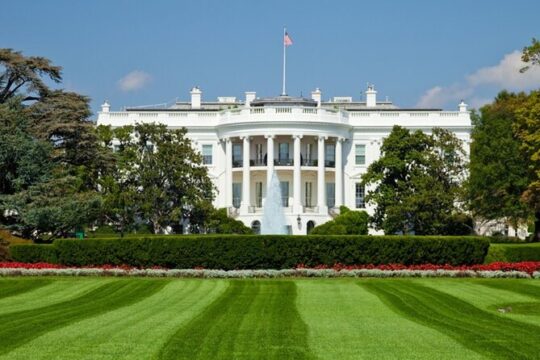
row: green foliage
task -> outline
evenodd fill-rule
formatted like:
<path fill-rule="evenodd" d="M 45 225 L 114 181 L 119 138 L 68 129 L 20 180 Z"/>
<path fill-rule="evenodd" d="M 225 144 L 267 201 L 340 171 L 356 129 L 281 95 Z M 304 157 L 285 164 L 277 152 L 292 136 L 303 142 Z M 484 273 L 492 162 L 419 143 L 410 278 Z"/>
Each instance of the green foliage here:
<path fill-rule="evenodd" d="M 369 215 L 364 211 L 352 211 L 344 206 L 340 206 L 340 214 L 334 219 L 318 226 L 313 229 L 311 233 L 313 235 L 368 235 L 368 229 Z"/>
<path fill-rule="evenodd" d="M 522 58 L 521 56 L 522 61 L 528 64 L 530 64 L 520 69 L 520 72 L 523 73 L 530 69 L 531 66 L 540 65 L 540 43 L 537 39 L 533 38 L 531 44 L 531 45 L 524 47 L 522 53 Z"/>
<path fill-rule="evenodd" d="M 103 171 L 105 160 L 104 153 L 99 146 L 90 117 L 89 98 L 77 94 L 48 88 L 42 77 L 47 77 L 58 83 L 61 79 L 60 67 L 51 65 L 49 60 L 38 57 L 26 57 L 9 49 L 0 49 L 0 128 L 0 224 L 26 237 L 36 240 L 50 240 L 60 236 L 65 236 L 76 228 L 96 220 L 101 203 L 97 190 L 96 180 Z M 25 103 L 26 99 L 34 101 L 29 104 Z"/>
<path fill-rule="evenodd" d="M 254 234 L 251 228 L 244 225 L 244 223 L 238 220 L 232 218 L 228 216 L 226 207 L 221 209 L 213 209 L 209 211 L 209 215 L 205 225 L 207 233 L 226 234 Z"/>
<path fill-rule="evenodd" d="M 516 111 L 516 120 L 514 124 L 514 130 L 517 136 L 521 141 L 521 148 L 528 161 L 527 165 L 528 175 L 528 180 L 526 189 L 521 198 L 527 203 L 534 213 L 535 221 L 535 231 L 532 237 L 533 241 L 540 241 L 540 91 L 532 91 L 522 105 Z M 537 41 L 535 46 L 539 46 Z"/>
<path fill-rule="evenodd" d="M 495 220 L 508 219 L 510 225 L 516 227 L 525 221 L 530 214 L 530 210 L 521 199 L 522 194 L 528 184 L 528 160 L 521 150 L 521 141 L 514 134 L 513 125 L 516 120 L 516 110 L 523 106 L 526 101 L 527 97 L 524 93 L 514 94 L 503 91 L 496 97 L 494 102 L 481 108 L 481 115 L 475 115 L 475 126 L 471 135 L 472 139 L 470 159 L 470 175 L 467 188 L 470 207 L 474 215 L 483 219 Z"/>
<path fill-rule="evenodd" d="M 142 267 L 160 266 L 170 268 L 189 268 L 202 267 L 210 269 L 273 269 L 290 268 L 303 263 L 308 266 L 341 264 L 381 264 L 398 263 L 407 265 L 428 263 L 457 265 L 482 263 L 489 247 L 489 241 L 481 237 L 395 236 L 331 236 L 327 235 L 289 236 L 278 235 L 264 236 L 236 235 L 208 235 L 204 236 L 133 237 L 121 239 L 96 239 L 76 240 L 58 239 L 53 244 L 59 264 L 77 266 L 102 265 L 106 264 Z M 19 257 L 20 251 L 12 251 L 13 258 L 18 261 L 27 261 L 28 257 Z M 38 254 L 43 245 L 25 245 L 33 247 Z M 45 248 L 48 255 L 51 248 Z"/>
<path fill-rule="evenodd" d="M 11 259 L 8 247 L 9 245 L 9 243 L 4 239 L 0 236 L 0 262 L 5 261 L 7 261 Z"/>
<path fill-rule="evenodd" d="M 385 139 L 381 148 L 381 157 L 369 166 L 368 171 L 363 177 L 363 184 L 369 189 L 366 200 L 376 206 L 372 221 L 377 229 L 383 229 L 386 234 L 408 234 L 413 233 L 421 235 L 438 234 L 446 234 L 448 221 L 454 213 L 460 212 L 456 205 L 461 196 L 461 185 L 465 168 L 463 160 L 465 157 L 461 142 L 453 134 L 446 130 L 434 128 L 431 136 L 419 131 L 412 132 L 399 126 L 395 126 L 389 136 Z"/>
<path fill-rule="evenodd" d="M 122 233 L 130 231 L 136 223 L 137 218 L 152 225 L 154 233 L 163 233 L 165 228 L 179 224 L 182 219 L 191 217 L 198 206 L 210 202 L 214 196 L 214 189 L 206 168 L 202 163 L 202 157 L 194 148 L 190 140 L 186 135 L 186 129 L 168 129 L 164 124 L 136 124 L 136 125 L 113 129 L 101 127 L 96 131 L 105 146 L 110 146 L 113 137 L 119 141 L 118 151 L 114 153 L 114 167 L 100 178 L 100 183 L 105 199 L 106 221 L 115 224 Z"/>
<path fill-rule="evenodd" d="M 0 104 L 5 102 L 17 95 L 24 89 L 28 93 L 21 99 L 22 101 L 33 100 L 38 100 L 49 92 L 49 89 L 42 78 L 45 76 L 57 84 L 61 81 L 61 67 L 55 66 L 51 64 L 50 60 L 42 57 L 29 57 L 23 56 L 21 52 L 13 51 L 12 49 L 0 48 L 0 67 L 3 71 L 0 74 Z"/>
<path fill-rule="evenodd" d="M 53 264 L 58 262 L 56 249 L 54 245 L 50 244 L 17 244 L 10 247 L 11 256 L 13 260 L 21 262 L 30 263 L 53 263 Z"/>
<path fill-rule="evenodd" d="M 520 244 L 496 243 L 490 245 L 488 253 L 485 259 L 485 263 L 498 262 L 511 262 L 534 261 L 540 261 L 540 243 L 524 243 Z"/>

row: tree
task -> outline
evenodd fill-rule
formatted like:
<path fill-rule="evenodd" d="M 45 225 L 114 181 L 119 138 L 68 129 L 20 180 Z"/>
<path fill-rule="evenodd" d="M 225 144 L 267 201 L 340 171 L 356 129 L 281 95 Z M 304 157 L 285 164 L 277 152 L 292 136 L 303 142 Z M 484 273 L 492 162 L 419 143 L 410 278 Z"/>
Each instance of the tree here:
<path fill-rule="evenodd" d="M 499 93 L 492 104 L 486 105 L 480 109 L 480 115 L 473 113 L 473 120 L 474 126 L 471 136 L 472 140 L 470 158 L 470 175 L 467 184 L 467 195 L 471 211 L 475 216 L 483 219 L 492 220 L 508 219 L 509 223 L 516 229 L 520 223 L 526 222 L 530 214 L 530 210 L 521 198 L 528 184 L 528 159 L 521 149 L 521 141 L 512 130 L 516 119 L 516 110 L 524 105 L 527 99 L 527 95 L 523 93 L 515 94 L 504 91 Z"/>
<path fill-rule="evenodd" d="M 379 160 L 371 164 L 361 182 L 369 189 L 366 200 L 375 205 L 375 212 L 372 221 L 377 229 L 382 229 L 388 234 L 398 233 L 407 234 L 411 233 L 422 234 L 445 234 L 448 229 L 447 223 L 452 215 L 461 211 L 458 207 L 465 165 L 464 160 L 465 155 L 460 140 L 447 130 L 434 128 L 431 136 L 419 131 L 412 132 L 396 125 L 383 143 Z"/>
<path fill-rule="evenodd" d="M 61 82 L 61 68 L 53 65 L 48 59 L 37 57 L 26 57 L 9 49 L 0 49 L 0 224 L 36 240 L 48 240 L 67 235 L 77 228 L 92 222 L 97 216 L 101 202 L 96 190 L 96 174 L 102 172 L 104 151 L 99 147 L 92 123 L 89 119 L 90 112 L 87 98 L 77 94 L 48 88 L 43 78 L 47 77 L 57 83 Z"/>
<path fill-rule="evenodd" d="M 313 228 L 310 234 L 317 235 L 368 235 L 368 229 L 369 215 L 364 211 L 352 211 L 348 208 L 344 206 L 340 206 L 340 214 L 334 219 Z"/>
<path fill-rule="evenodd" d="M 540 241 L 540 91 L 532 91 L 526 99 L 516 110 L 516 118 L 514 124 L 514 130 L 518 138 L 522 141 L 521 148 L 527 160 L 527 165 L 525 168 L 527 172 L 527 184 L 522 196 L 523 201 L 527 204 L 534 213 L 535 223 L 535 230 L 531 240 L 536 241 Z M 536 45 L 540 46 L 537 41 Z"/>
<path fill-rule="evenodd" d="M 118 150 L 115 154 L 115 168 L 112 173 L 106 174 L 101 182 L 106 204 L 110 204 L 108 219 L 125 219 L 127 224 L 130 217 L 150 223 L 155 233 L 163 233 L 167 227 L 173 227 L 185 218 L 189 218 L 196 205 L 211 201 L 214 196 L 214 188 L 206 169 L 202 164 L 202 156 L 193 147 L 190 139 L 186 137 L 186 129 L 168 129 L 164 124 L 136 124 L 136 126 L 113 129 L 113 135 L 119 142 Z M 109 130 L 102 129 L 98 130 L 104 141 L 111 138 Z"/>
<path fill-rule="evenodd" d="M 226 208 L 216 209 L 208 201 L 203 204 L 199 204 L 194 207 L 190 215 L 190 231 L 193 233 L 204 233 L 227 234 L 254 234 L 251 228 L 246 226 L 243 222 L 232 218 L 228 216 Z"/>
<path fill-rule="evenodd" d="M 540 65 L 540 43 L 537 39 L 533 38 L 530 46 L 524 47 L 522 54 L 522 61 L 531 65 L 528 65 L 520 69 L 520 72 L 523 73 L 530 69 L 531 66 Z"/>
<path fill-rule="evenodd" d="M 26 95 L 21 98 L 21 101 L 38 100 L 50 91 L 43 79 L 45 76 L 58 84 L 61 80 L 61 67 L 52 65 L 49 59 L 41 57 L 24 57 L 21 52 L 13 51 L 12 49 L 0 48 L 0 70 L 4 70 L 0 74 L 0 103 L 4 103 L 9 99 L 15 96 L 22 90 L 26 90 Z"/>

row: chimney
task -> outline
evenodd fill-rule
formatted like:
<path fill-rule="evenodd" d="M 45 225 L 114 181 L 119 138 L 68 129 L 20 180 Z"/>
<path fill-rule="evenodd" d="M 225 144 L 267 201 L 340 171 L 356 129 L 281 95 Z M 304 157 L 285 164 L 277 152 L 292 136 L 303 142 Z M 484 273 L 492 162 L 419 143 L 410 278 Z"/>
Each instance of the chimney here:
<path fill-rule="evenodd" d="M 190 93 L 191 95 L 191 108 L 194 109 L 200 109 L 201 107 L 201 101 L 202 93 L 199 87 L 193 87 Z"/>
<path fill-rule="evenodd" d="M 458 106 L 459 108 L 459 112 L 467 112 L 467 108 L 468 106 L 462 99 Z"/>
<path fill-rule="evenodd" d="M 321 102 L 322 94 L 320 89 L 318 88 L 315 89 L 315 90 L 311 92 L 311 94 L 312 100 L 313 100 L 317 102 L 317 107 L 319 107 L 321 106 Z"/>
<path fill-rule="evenodd" d="M 105 101 L 101 106 L 101 112 L 106 113 L 108 113 L 110 110 L 110 105 L 106 99 Z"/>
<path fill-rule="evenodd" d="M 251 102 L 256 99 L 256 92 L 252 91 L 246 91 L 245 94 L 245 107 L 250 107 Z"/>
<path fill-rule="evenodd" d="M 366 96 L 366 106 L 369 107 L 375 107 L 376 105 L 376 96 L 377 92 L 374 88 L 374 85 L 372 84 L 368 84 L 367 91 L 365 92 Z"/>

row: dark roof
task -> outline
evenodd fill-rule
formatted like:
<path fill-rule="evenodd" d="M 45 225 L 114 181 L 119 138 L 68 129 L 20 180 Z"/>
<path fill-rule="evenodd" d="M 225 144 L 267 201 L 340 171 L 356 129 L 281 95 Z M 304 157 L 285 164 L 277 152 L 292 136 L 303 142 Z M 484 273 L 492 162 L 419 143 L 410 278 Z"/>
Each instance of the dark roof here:
<path fill-rule="evenodd" d="M 311 99 L 301 97 L 279 96 L 277 97 L 257 98 L 251 102 L 251 106 L 256 107 L 271 106 L 275 105 L 282 106 L 287 106 L 296 105 L 308 107 L 317 107 L 317 102 Z"/>

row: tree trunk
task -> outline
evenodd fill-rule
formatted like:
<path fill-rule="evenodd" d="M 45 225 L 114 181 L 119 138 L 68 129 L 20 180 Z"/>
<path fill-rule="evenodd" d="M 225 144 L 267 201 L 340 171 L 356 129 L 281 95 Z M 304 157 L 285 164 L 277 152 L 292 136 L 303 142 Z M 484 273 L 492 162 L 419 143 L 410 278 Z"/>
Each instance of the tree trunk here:
<path fill-rule="evenodd" d="M 537 210 L 535 213 L 534 232 L 532 236 L 532 241 L 535 242 L 540 242 L 540 210 Z"/>

